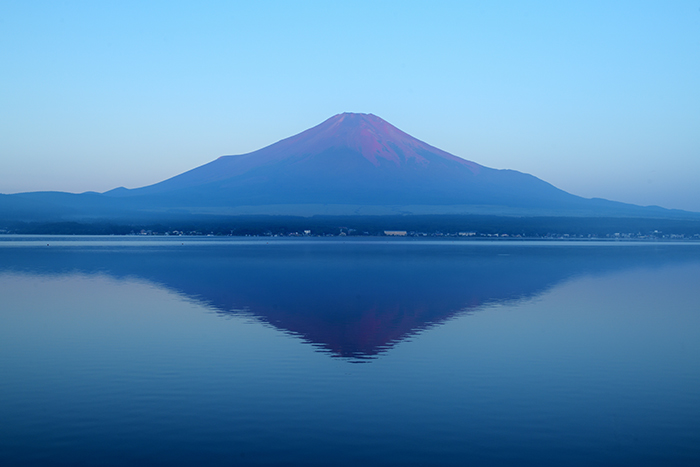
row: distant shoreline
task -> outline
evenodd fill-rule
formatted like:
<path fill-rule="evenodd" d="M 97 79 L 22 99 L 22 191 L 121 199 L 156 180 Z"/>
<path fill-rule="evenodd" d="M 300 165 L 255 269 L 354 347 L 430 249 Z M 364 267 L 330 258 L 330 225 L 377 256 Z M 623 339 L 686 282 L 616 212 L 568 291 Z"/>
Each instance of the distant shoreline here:
<path fill-rule="evenodd" d="M 0 244 L 15 241 L 29 241 L 43 239 L 50 239 L 58 241 L 85 239 L 112 239 L 156 242 L 160 240 L 172 240 L 172 244 L 180 240 L 186 241 L 219 240 L 231 239 L 236 241 L 245 240 L 255 241 L 290 242 L 320 241 L 361 243 L 363 240 L 371 242 L 382 241 L 388 243 L 400 243 L 404 244 L 429 242 L 457 243 L 552 243 L 589 244 L 653 244 L 700 244 L 700 237 L 660 238 L 603 238 L 599 237 L 583 238 L 561 237 L 485 237 L 467 238 L 447 235 L 441 236 L 410 237 L 372 236 L 302 236 L 270 236 L 200 235 L 171 235 L 111 234 L 107 235 L 99 234 L 30 234 L 0 233 Z"/>
<path fill-rule="evenodd" d="M 516 240 L 520 239 L 539 240 L 669 240 L 700 239 L 700 220 L 688 219 L 676 219 L 587 217 L 530 217 L 434 215 L 416 216 L 322 216 L 306 217 L 284 216 L 245 216 L 218 218 L 198 218 L 119 221 L 62 221 L 48 222 L 28 221 L 0 222 L 0 234 L 47 235 L 187 236 L 196 237 L 206 236 L 261 237 L 388 237 L 411 238 L 443 238 Z"/>

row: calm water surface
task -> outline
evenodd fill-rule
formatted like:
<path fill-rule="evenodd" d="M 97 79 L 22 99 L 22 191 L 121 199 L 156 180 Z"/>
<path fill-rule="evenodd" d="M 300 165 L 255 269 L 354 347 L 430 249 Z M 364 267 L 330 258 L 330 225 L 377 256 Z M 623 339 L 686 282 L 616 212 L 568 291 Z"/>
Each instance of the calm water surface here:
<path fill-rule="evenodd" d="M 0 236 L 0 465 L 700 465 L 700 243 L 626 243 L 414 241 L 401 240 L 157 238 Z"/>

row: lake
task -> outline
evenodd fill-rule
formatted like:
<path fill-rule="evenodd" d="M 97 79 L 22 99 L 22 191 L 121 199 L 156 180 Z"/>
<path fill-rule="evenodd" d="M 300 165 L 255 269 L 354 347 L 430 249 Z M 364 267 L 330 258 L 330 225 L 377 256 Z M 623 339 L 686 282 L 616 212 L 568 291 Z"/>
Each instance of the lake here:
<path fill-rule="evenodd" d="M 56 237 L 0 236 L 0 465 L 340 465 L 396 466 L 451 465 L 700 465 L 700 243 L 479 241 L 361 238 Z"/>

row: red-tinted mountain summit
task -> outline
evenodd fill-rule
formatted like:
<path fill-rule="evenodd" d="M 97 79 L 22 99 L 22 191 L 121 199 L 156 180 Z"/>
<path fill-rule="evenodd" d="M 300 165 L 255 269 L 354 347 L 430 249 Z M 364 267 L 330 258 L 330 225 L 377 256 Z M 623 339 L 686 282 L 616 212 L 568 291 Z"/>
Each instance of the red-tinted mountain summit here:
<path fill-rule="evenodd" d="M 457 162 L 471 168 L 474 172 L 478 171 L 478 165 L 447 153 L 414 138 L 373 114 L 365 114 L 343 113 L 330 118 L 317 126 L 252 154 L 259 158 L 264 154 L 319 154 L 331 149 L 346 148 L 357 152 L 374 166 L 379 167 L 384 163 L 392 163 L 397 167 L 413 164 L 420 166 L 429 165 L 429 160 L 420 154 L 431 153 L 437 154 L 447 160 Z"/>
<path fill-rule="evenodd" d="M 112 196 L 141 197 L 150 204 L 188 209 L 203 208 L 215 211 L 222 208 L 265 206 L 289 207 L 292 214 L 304 207 L 324 205 L 327 213 L 329 207 L 368 209 L 383 206 L 402 207 L 410 212 L 432 212 L 458 206 L 485 211 L 523 209 L 551 210 L 578 204 L 584 201 L 530 175 L 514 171 L 491 169 L 448 153 L 414 138 L 373 114 L 344 113 L 332 117 L 315 127 L 254 152 L 235 156 L 223 156 L 210 163 L 154 185 L 132 190 L 119 189 L 106 193 Z"/>

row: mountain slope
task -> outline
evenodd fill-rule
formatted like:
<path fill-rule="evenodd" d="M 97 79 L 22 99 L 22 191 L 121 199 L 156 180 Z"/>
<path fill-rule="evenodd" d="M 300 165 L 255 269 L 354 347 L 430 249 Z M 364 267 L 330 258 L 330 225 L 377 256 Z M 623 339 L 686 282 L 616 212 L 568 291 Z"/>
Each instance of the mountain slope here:
<path fill-rule="evenodd" d="M 389 205 L 421 205 L 425 206 L 474 205 L 503 206 L 520 208 L 559 209 L 567 207 L 582 207 L 586 200 L 569 194 L 533 176 L 510 170 L 496 170 L 459 158 L 414 138 L 374 115 L 345 113 L 333 117 L 315 127 L 255 152 L 236 156 L 226 156 L 157 184 L 133 190 L 114 190 L 105 194 L 117 197 L 142 197 L 162 206 L 174 202 L 181 206 L 221 206 L 286 204 Z"/>

